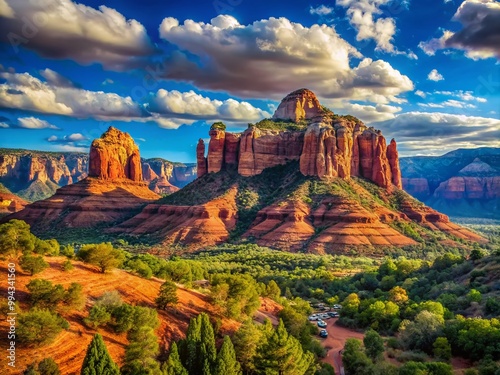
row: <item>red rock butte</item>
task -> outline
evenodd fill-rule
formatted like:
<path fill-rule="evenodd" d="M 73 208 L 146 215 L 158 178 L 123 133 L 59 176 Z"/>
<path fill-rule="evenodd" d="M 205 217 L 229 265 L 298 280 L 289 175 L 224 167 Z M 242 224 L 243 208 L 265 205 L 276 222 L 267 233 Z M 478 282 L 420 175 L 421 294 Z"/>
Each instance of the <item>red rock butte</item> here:
<path fill-rule="evenodd" d="M 111 127 L 99 138 L 93 141 L 90 150 L 89 173 L 89 177 L 95 177 L 106 180 L 111 180 L 123 178 L 129 179 L 133 181 L 142 181 L 142 169 L 139 149 L 130 135 L 115 128 Z"/>
<path fill-rule="evenodd" d="M 392 140 L 388 146 L 384 137 L 380 131 L 365 126 L 361 121 L 346 117 L 335 116 L 323 109 L 313 92 L 306 89 L 300 89 L 289 94 L 282 100 L 273 117 L 274 121 L 306 121 L 309 125 L 302 131 L 291 131 L 268 129 L 261 129 L 257 126 L 251 126 L 241 134 L 228 133 L 221 129 L 210 129 L 210 141 L 206 158 L 204 141 L 200 139 L 197 148 L 198 178 L 210 172 L 218 172 L 230 165 L 236 166 L 240 175 L 249 176 L 260 174 L 264 169 L 296 160 L 300 161 L 300 170 L 303 175 L 324 178 L 359 176 L 370 180 L 382 187 L 387 188 L 393 185 L 402 189 L 401 175 L 396 141 Z"/>
<path fill-rule="evenodd" d="M 90 149 L 89 164 L 89 177 L 73 184 L 62 187 L 50 198 L 34 202 L 22 210 L 6 217 L 1 220 L 20 219 L 26 221 L 35 229 L 45 229 L 57 222 L 60 227 L 75 228 L 93 227 L 100 224 L 108 224 L 123 220 L 135 210 L 139 209 L 147 203 L 157 200 L 159 196 L 150 190 L 142 180 L 141 160 L 138 148 L 129 134 L 110 127 L 100 138 L 93 141 Z"/>

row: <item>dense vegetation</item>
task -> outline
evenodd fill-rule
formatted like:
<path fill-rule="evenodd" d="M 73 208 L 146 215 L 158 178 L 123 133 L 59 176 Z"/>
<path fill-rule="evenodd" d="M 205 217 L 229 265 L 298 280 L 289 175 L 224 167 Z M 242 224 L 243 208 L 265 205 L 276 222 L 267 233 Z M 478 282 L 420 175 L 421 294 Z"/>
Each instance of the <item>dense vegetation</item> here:
<path fill-rule="evenodd" d="M 96 272 L 103 272 L 115 267 L 121 267 L 144 278 L 155 276 L 165 280 L 156 301 L 159 309 L 176 309 L 176 283 L 198 288 L 209 296 L 213 304 L 219 308 L 216 317 L 202 315 L 192 320 L 186 339 L 171 345 L 169 354 L 161 357 L 156 331 L 160 322 L 155 309 L 124 303 L 117 292 L 106 292 L 94 301 L 84 320 L 89 329 L 104 329 L 127 335 L 128 340 L 122 374 L 192 374 L 202 370 L 204 374 L 266 374 L 270 373 L 331 374 L 331 369 L 318 363 L 326 352 L 316 338 L 317 328 L 306 319 L 316 303 L 341 304 L 340 317 L 337 323 L 353 329 L 367 330 L 364 342 L 348 340 L 343 355 L 346 374 L 450 374 L 449 360 L 453 356 L 460 356 L 473 362 L 481 375 L 496 373 L 500 359 L 500 285 L 498 279 L 500 268 L 500 251 L 493 249 L 489 252 L 476 246 L 466 256 L 455 250 L 429 259 L 412 259 L 398 256 L 376 259 L 357 257 L 284 253 L 252 245 L 226 245 L 197 254 L 166 259 L 147 254 L 133 254 L 119 248 L 128 246 L 123 242 L 61 247 L 55 240 L 41 240 L 30 233 L 29 226 L 19 220 L 0 225 L 0 252 L 3 256 L 38 257 L 45 262 L 44 256 L 65 255 L 68 259 L 77 258 L 96 266 Z M 18 330 L 21 345 L 38 346 L 51 342 L 68 324 L 62 315 L 82 308 L 85 300 L 81 285 L 74 283 L 66 287 L 33 276 L 28 285 L 28 311 L 18 310 Z M 260 304 L 259 297 L 272 298 L 284 307 L 279 314 L 280 324 L 275 329 L 268 323 L 259 326 L 250 319 Z M 242 321 L 242 326 L 231 338 L 222 336 L 220 329 L 222 316 Z M 384 360 L 388 355 L 402 364 L 394 366 Z M 27 371 L 39 371 L 40 365 L 33 364 Z M 41 367 L 52 365 L 48 359 Z"/>

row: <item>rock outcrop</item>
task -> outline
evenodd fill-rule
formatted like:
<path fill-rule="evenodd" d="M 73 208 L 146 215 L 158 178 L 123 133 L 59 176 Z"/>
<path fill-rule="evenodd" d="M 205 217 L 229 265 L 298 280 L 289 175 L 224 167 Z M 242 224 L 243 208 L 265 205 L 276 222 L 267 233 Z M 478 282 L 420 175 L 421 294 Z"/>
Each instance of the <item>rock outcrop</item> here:
<path fill-rule="evenodd" d="M 205 155 L 205 148 L 201 139 L 197 148 L 198 174 L 199 178 L 206 173 L 218 172 L 230 165 L 236 165 L 240 176 L 256 176 L 267 168 L 285 164 L 290 161 L 299 160 L 301 173 L 306 176 L 316 176 L 320 178 L 326 178 L 358 176 L 364 177 L 385 188 L 395 185 L 398 189 L 402 186 L 396 142 L 393 139 L 388 147 L 380 131 L 367 127 L 361 122 L 350 118 L 336 117 L 323 111 L 315 94 L 305 88 L 290 94 L 284 98 L 273 116 L 274 119 L 284 119 L 295 121 L 306 120 L 309 125 L 302 131 L 268 127 L 259 128 L 259 124 L 251 125 L 241 134 L 228 133 L 220 129 L 211 129 L 207 158 Z"/>
<path fill-rule="evenodd" d="M 479 149 L 466 149 L 454 151 L 440 157 L 415 157 L 402 159 L 403 186 L 405 190 L 423 202 L 438 210 L 454 216 L 463 216 L 485 218 L 500 218 L 500 149 L 488 148 Z"/>
<path fill-rule="evenodd" d="M 323 112 L 322 108 L 315 94 L 311 91 L 307 89 L 299 89 L 287 95 L 281 102 L 274 114 L 272 119 L 289 120 L 296 122 L 307 119 L 311 119 L 317 116 L 321 116 Z"/>
<path fill-rule="evenodd" d="M 56 228 L 83 228 L 109 224 L 123 220 L 147 203 L 159 199 L 158 195 L 152 192 L 142 180 L 142 175 L 139 151 L 129 135 L 111 127 L 101 138 L 93 142 L 89 158 L 90 176 L 78 182 L 61 188 L 56 191 L 55 195 L 47 199 L 38 201 L 27 206 L 23 210 L 8 216 L 1 220 L 20 219 L 30 224 L 35 232 L 42 232 Z"/>
<path fill-rule="evenodd" d="M 6 215 L 17 212 L 23 209 L 23 208 L 29 203 L 12 193 L 7 189 L 0 184 L 0 217 Z"/>
<path fill-rule="evenodd" d="M 127 133 L 122 132 L 115 128 L 111 127 L 99 138 L 93 141 L 90 149 L 89 172 L 89 177 L 94 177 L 105 180 L 126 179 L 139 182 L 142 181 L 142 166 L 138 147 L 131 136 Z"/>

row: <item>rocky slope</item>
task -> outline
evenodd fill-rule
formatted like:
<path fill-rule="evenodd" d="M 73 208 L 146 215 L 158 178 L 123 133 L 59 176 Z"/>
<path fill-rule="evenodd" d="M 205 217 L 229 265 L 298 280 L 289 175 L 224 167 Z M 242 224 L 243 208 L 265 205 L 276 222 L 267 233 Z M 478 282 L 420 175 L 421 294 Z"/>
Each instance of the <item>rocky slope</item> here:
<path fill-rule="evenodd" d="M 302 251 L 318 253 L 342 253 L 359 252 L 381 254 L 395 247 L 417 246 L 426 241 L 459 245 L 455 240 L 484 241 L 481 237 L 449 221 L 448 217 L 425 206 L 402 191 L 397 146 L 393 139 L 387 147 L 385 139 L 380 132 L 349 116 L 337 116 L 323 109 L 312 96 L 310 91 L 302 89 L 286 97 L 279 106 L 274 120 L 264 120 L 250 127 L 243 134 L 226 133 L 224 124 L 216 123 L 211 127 L 208 155 L 204 156 L 205 146 L 201 139 L 197 147 L 198 179 L 183 189 L 148 206 L 139 214 L 112 229 L 116 234 L 121 232 L 133 235 L 148 234 L 150 239 L 170 245 L 175 244 L 194 250 L 229 240 L 237 240 L 255 242 L 260 245 L 292 251 Z M 281 121 L 285 118 L 299 121 Z"/>
<path fill-rule="evenodd" d="M 462 149 L 454 151 L 439 157 L 413 157 L 401 159 L 401 166 L 403 177 L 403 186 L 406 191 L 432 207 L 453 216 L 491 218 L 500 218 L 500 148 L 480 148 L 478 149 Z"/>
<path fill-rule="evenodd" d="M 28 201 L 35 201 L 52 196 L 59 187 L 65 186 L 81 180 L 88 176 L 89 160 L 88 154 L 70 152 L 66 153 L 49 152 L 9 149 L 0 149 L 0 183 L 4 184 L 11 192 Z M 147 182 L 152 190 L 159 194 L 169 194 L 188 184 L 196 178 L 196 164 L 189 164 L 175 163 L 162 159 L 141 159 L 143 175 L 143 180 Z"/>
<path fill-rule="evenodd" d="M 264 169 L 296 160 L 300 161 L 300 171 L 303 175 L 324 178 L 359 176 L 369 179 L 381 187 L 388 188 L 394 186 L 401 188 L 401 181 L 396 143 L 393 139 L 388 147 L 380 131 L 367 127 L 359 120 L 347 117 L 340 117 L 324 110 L 313 93 L 305 88 L 290 94 L 283 99 L 273 117 L 302 123 L 302 129 L 287 132 L 278 127 L 288 125 L 280 120 L 273 123 L 269 120 L 249 126 L 242 134 L 227 133 L 223 128 L 215 127 L 210 130 L 210 142 L 208 148 L 208 156 L 204 156 L 204 141 L 200 140 L 197 148 L 198 178 L 207 173 L 218 172 L 227 168 L 237 168 L 239 174 L 246 177 L 260 174 Z"/>
<path fill-rule="evenodd" d="M 138 149 L 129 135 L 111 127 L 101 137 L 92 143 L 89 160 L 89 177 L 78 182 L 58 189 L 52 197 L 32 203 L 22 210 L 6 217 L 3 221 L 15 218 L 23 220 L 29 223 L 35 232 L 67 228 L 83 228 L 112 223 L 123 220 L 128 217 L 147 203 L 160 197 L 149 190 L 146 184 L 141 181 L 142 172 Z"/>
<path fill-rule="evenodd" d="M 19 197 L 12 193 L 1 184 L 0 185 L 0 217 L 22 210 L 28 203 Z"/>

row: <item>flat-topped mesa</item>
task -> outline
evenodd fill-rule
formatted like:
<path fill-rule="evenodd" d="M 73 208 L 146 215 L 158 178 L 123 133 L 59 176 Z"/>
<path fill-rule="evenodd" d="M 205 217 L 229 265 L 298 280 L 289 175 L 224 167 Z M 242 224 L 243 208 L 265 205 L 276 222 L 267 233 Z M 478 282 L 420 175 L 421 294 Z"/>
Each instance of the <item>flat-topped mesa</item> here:
<path fill-rule="evenodd" d="M 314 93 L 308 89 L 302 88 L 289 94 L 283 99 L 273 115 L 272 119 L 290 120 L 297 122 L 306 119 L 311 119 L 324 113 L 318 99 Z"/>
<path fill-rule="evenodd" d="M 314 93 L 306 89 L 301 89 L 290 94 L 282 101 L 274 116 L 275 121 L 264 120 L 264 126 L 252 125 L 241 134 L 226 133 L 224 124 L 218 123 L 214 124 L 209 132 L 210 138 L 207 157 L 205 157 L 205 147 L 202 140 L 197 144 L 198 178 L 208 173 L 221 171 L 230 165 L 236 166 L 239 174 L 243 176 L 255 176 L 267 168 L 285 164 L 290 161 L 299 161 L 300 171 L 303 175 L 324 178 L 359 176 L 368 179 L 382 187 L 387 188 L 393 185 L 402 188 L 397 145 L 393 139 L 388 146 L 380 131 L 366 126 L 360 121 L 348 116 L 340 117 L 323 110 Z M 295 121 L 307 120 L 308 124 L 306 128 L 301 123 L 290 127 L 298 130 L 284 130 L 288 123 L 283 123 L 283 119 Z"/>
<path fill-rule="evenodd" d="M 142 181 L 142 169 L 140 156 L 138 147 L 130 135 L 115 128 L 110 127 L 101 137 L 93 141 L 90 149 L 89 164 L 89 177 L 96 177 L 104 180 L 127 179 L 134 181 Z"/>

